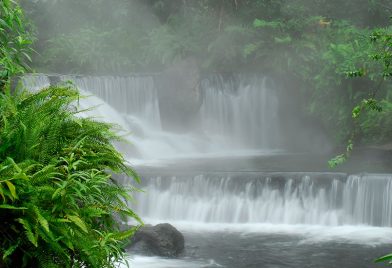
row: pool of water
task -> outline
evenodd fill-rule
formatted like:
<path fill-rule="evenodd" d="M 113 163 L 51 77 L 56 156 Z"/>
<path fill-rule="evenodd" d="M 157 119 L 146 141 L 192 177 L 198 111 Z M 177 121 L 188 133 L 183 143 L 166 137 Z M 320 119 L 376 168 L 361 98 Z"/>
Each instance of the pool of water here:
<path fill-rule="evenodd" d="M 131 267 L 168 268 L 206 268 L 215 267 L 238 268 L 330 268 L 336 267 L 349 268 L 369 268 L 386 267 L 386 265 L 373 263 L 375 259 L 392 251 L 392 229 L 366 226 L 345 226 L 333 227 L 301 225 L 247 224 L 192 224 L 185 222 L 181 223 L 173 223 L 184 234 L 186 243 L 184 255 L 177 259 L 168 259 L 156 257 L 138 256 L 132 256 L 130 260 Z"/>
<path fill-rule="evenodd" d="M 381 204 L 387 204 L 381 194 L 370 194 L 373 188 L 378 189 L 377 182 L 389 183 L 389 174 L 382 175 L 384 179 L 372 180 L 371 175 L 361 173 L 368 170 L 367 159 L 362 159 L 361 166 L 356 163 L 336 170 L 330 170 L 326 164 L 329 156 L 303 154 L 285 154 L 277 153 L 273 155 L 203 159 L 186 159 L 162 162 L 158 165 L 137 166 L 137 170 L 142 177 L 144 193 L 135 194 L 136 200 L 135 209 L 146 223 L 155 224 L 165 222 L 171 223 L 183 233 L 185 238 L 185 253 L 176 259 L 135 255 L 130 252 L 130 266 L 137 268 L 210 268 L 216 267 L 237 268 L 366 268 L 388 267 L 383 263 L 375 263 L 374 260 L 392 251 L 392 228 L 372 226 L 365 219 L 365 214 L 376 219 L 379 212 L 385 216 L 388 210 L 368 209 L 369 204 L 376 204 L 381 209 Z M 230 221 L 230 211 L 218 209 L 221 203 L 238 204 L 229 206 L 234 211 L 241 203 L 244 210 L 265 194 L 266 189 L 255 197 L 247 191 L 246 184 L 255 187 L 250 181 L 263 181 L 262 176 L 271 176 L 271 197 L 261 203 L 262 207 L 252 207 L 253 213 L 273 215 L 280 213 L 282 221 L 273 221 L 271 216 L 267 220 L 241 221 Z M 289 216 L 296 213 L 293 209 L 293 203 L 305 211 L 317 210 L 318 214 L 330 217 L 343 211 L 345 202 L 356 207 L 350 220 L 337 217 L 337 222 L 329 221 L 327 225 L 322 225 L 323 221 L 314 218 L 310 221 L 291 221 Z M 332 188 L 341 184 L 349 184 L 351 172 L 359 172 L 366 183 L 357 189 Z M 312 183 L 308 185 L 296 184 L 289 192 L 287 186 L 291 179 L 301 181 L 307 176 Z M 379 162 L 379 167 L 373 166 L 375 172 L 391 173 L 385 162 Z M 207 208 L 222 212 L 222 217 L 207 217 Z M 378 195 L 384 201 L 376 202 Z M 283 194 L 288 191 L 292 199 Z M 267 206 L 267 201 L 272 202 L 272 206 Z M 334 181 L 340 181 L 335 186 Z M 213 221 L 221 220 L 219 224 Z M 387 224 L 378 226 L 391 226 Z"/>

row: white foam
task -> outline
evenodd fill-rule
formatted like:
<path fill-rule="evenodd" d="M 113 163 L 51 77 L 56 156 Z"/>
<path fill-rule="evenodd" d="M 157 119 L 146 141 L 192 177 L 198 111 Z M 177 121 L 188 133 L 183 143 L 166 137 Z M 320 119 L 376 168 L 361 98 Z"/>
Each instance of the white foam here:
<path fill-rule="evenodd" d="M 136 255 L 134 256 L 129 258 L 128 261 L 130 265 L 130 267 L 143 268 L 196 268 L 200 268 L 206 265 L 206 263 L 194 261 L 178 259 L 169 259 L 157 257 L 140 256 Z M 125 268 L 127 266 L 123 265 L 120 265 L 121 268 Z"/>
<path fill-rule="evenodd" d="M 373 246 L 392 243 L 392 228 L 386 227 L 377 227 L 362 225 L 325 226 L 319 225 L 308 225 L 272 224 L 268 223 L 258 224 L 232 224 L 210 223 L 198 223 L 175 221 L 170 223 L 184 233 L 217 233 L 221 232 L 238 234 L 242 236 L 267 235 L 277 235 L 298 236 L 300 239 L 300 243 L 309 244 L 318 243 L 339 242 L 343 243 Z M 146 223 L 153 224 L 158 224 L 160 221 L 144 219 Z"/>

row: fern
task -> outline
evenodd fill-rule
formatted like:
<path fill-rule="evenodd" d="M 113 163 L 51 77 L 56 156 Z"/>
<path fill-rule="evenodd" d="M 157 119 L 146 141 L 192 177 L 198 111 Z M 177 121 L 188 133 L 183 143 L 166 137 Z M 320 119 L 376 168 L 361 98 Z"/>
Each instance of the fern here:
<path fill-rule="evenodd" d="M 76 118 L 78 111 L 73 102 L 79 98 L 78 92 L 70 87 L 50 87 L 35 93 L 28 93 L 24 91 L 18 91 L 13 95 L 7 93 L 0 95 L 0 233 L 0 254 L 4 259 L 4 265 L 15 267 L 114 267 L 114 263 L 124 258 L 123 244 L 121 241 L 133 235 L 135 228 L 121 233 L 115 219 L 131 217 L 142 223 L 140 219 L 127 205 L 127 200 L 131 199 L 129 188 L 116 184 L 112 177 L 112 173 L 124 173 L 139 181 L 135 172 L 127 166 L 123 156 L 113 147 L 112 142 L 120 139 L 112 132 L 110 124 L 102 123 L 86 118 Z"/>

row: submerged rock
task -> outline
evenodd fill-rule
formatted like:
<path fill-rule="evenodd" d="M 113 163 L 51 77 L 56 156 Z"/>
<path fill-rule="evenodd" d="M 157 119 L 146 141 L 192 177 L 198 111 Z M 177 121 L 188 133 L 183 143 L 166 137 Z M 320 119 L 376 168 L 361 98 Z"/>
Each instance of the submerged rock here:
<path fill-rule="evenodd" d="M 139 229 L 136 233 L 132 239 L 131 247 L 130 245 L 129 249 L 133 252 L 150 256 L 155 255 L 165 257 L 176 257 L 180 255 L 184 250 L 184 236 L 176 228 L 171 225 L 167 223 L 163 223 L 155 226 L 147 225 Z"/>

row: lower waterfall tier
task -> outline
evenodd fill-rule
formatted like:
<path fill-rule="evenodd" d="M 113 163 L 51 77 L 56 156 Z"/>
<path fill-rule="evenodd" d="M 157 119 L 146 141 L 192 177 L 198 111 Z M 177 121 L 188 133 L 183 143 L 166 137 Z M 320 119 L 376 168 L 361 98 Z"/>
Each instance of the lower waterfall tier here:
<path fill-rule="evenodd" d="M 352 175 L 348 176 L 338 173 L 290 173 L 270 174 L 254 173 L 244 174 L 215 174 L 192 176 L 164 177 L 144 177 L 146 185 L 142 188 L 146 191 L 137 194 L 134 206 L 136 211 L 144 218 L 166 221 L 212 222 L 221 223 L 261 223 L 327 225 L 331 226 L 352 225 L 392 226 L 392 175 Z"/>

